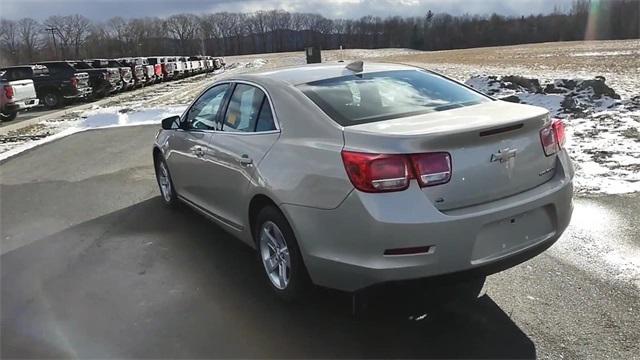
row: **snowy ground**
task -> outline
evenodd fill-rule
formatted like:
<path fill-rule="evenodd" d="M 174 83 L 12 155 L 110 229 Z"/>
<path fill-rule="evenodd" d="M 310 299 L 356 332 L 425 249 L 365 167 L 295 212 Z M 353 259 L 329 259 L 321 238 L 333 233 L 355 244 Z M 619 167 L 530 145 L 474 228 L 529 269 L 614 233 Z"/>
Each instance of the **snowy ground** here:
<path fill-rule="evenodd" d="M 599 67 L 577 66 L 575 71 L 547 67 L 547 58 L 558 58 L 557 51 L 541 50 L 539 45 L 533 45 L 532 59 L 527 65 L 504 66 L 458 63 L 454 64 L 438 62 L 433 64 L 411 61 L 433 54 L 407 49 L 359 49 L 323 51 L 323 61 L 375 58 L 384 61 L 399 61 L 419 64 L 440 72 L 495 96 L 517 95 L 521 102 L 546 107 L 555 116 L 564 118 L 568 126 L 568 148 L 576 164 L 577 174 L 575 181 L 577 191 L 582 194 L 627 193 L 640 191 L 640 77 L 616 68 L 618 72 L 595 72 Z M 195 77 L 154 86 L 119 95 L 107 102 L 82 111 L 74 111 L 59 118 L 50 119 L 5 135 L 0 135 L 0 160 L 42 143 L 86 129 L 158 123 L 162 118 L 182 112 L 188 104 L 206 85 L 211 83 L 217 76 L 200 75 Z M 539 80 L 542 89 L 549 84 L 558 85 L 559 79 L 579 80 L 605 76 L 606 82 L 622 99 L 615 99 L 605 96 L 595 99 L 588 89 L 572 95 L 578 103 L 579 111 L 565 111 L 561 105 L 569 90 L 555 86 L 562 91 L 550 93 L 517 87 L 509 89 L 501 88 L 495 78 L 516 75 Z M 302 52 L 227 57 L 228 74 L 301 64 L 305 62 Z M 628 57 L 637 53 L 636 42 L 624 43 L 615 42 L 615 48 L 607 43 L 580 47 L 570 55 L 588 64 L 600 64 L 604 57 L 617 64 L 616 59 Z M 525 56 L 521 47 L 511 48 L 495 50 L 502 54 L 512 52 L 515 65 Z"/>

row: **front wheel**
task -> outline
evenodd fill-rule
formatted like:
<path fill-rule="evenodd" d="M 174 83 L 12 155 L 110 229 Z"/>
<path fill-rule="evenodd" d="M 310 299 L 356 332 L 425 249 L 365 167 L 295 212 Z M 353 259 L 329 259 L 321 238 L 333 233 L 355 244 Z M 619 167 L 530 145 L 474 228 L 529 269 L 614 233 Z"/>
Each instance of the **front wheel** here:
<path fill-rule="evenodd" d="M 161 193 L 161 197 L 163 201 L 167 206 L 174 207 L 176 206 L 178 201 L 177 197 L 169 171 L 165 160 L 158 156 L 156 159 L 155 164 L 156 176 L 159 187 Z"/>
<path fill-rule="evenodd" d="M 312 286 L 308 275 L 295 237 L 289 224 L 279 209 L 272 206 L 267 206 L 258 213 L 254 231 L 259 257 L 262 263 L 265 275 L 272 290 L 281 298 L 288 301 L 294 301 L 303 298 Z"/>

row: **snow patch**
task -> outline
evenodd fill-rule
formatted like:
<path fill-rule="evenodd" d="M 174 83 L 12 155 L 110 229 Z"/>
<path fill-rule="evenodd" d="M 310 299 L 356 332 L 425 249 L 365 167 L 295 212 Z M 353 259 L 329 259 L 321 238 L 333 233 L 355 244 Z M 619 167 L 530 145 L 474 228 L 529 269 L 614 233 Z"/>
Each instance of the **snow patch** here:
<path fill-rule="evenodd" d="M 159 108 L 144 108 L 136 109 L 117 107 L 99 108 L 99 107 L 83 112 L 76 120 L 66 121 L 62 124 L 60 122 L 52 121 L 44 122 L 42 125 L 47 128 L 47 134 L 50 134 L 34 140 L 27 135 L 24 141 L 16 141 L 11 143 L 0 144 L 0 150 L 4 150 L 0 155 L 0 161 L 9 158 L 27 150 L 51 141 L 83 131 L 91 129 L 108 128 L 114 127 L 159 124 L 163 118 L 182 114 L 186 108 L 186 105 L 181 106 L 174 106 Z"/>
<path fill-rule="evenodd" d="M 640 192 L 640 97 L 623 100 L 606 84 L 604 78 L 588 79 L 556 79 L 542 83 L 538 80 L 516 76 L 496 76 L 476 75 L 467 80 L 466 84 L 484 93 L 511 101 L 547 108 L 552 116 L 563 118 L 567 126 L 567 141 L 566 146 L 574 162 L 576 173 L 574 184 L 578 192 L 616 194 Z"/>

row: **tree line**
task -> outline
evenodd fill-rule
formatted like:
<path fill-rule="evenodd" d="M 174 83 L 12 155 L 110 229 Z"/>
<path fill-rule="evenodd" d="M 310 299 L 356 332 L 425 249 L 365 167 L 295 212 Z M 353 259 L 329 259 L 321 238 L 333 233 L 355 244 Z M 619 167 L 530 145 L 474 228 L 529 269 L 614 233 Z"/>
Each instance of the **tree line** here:
<path fill-rule="evenodd" d="M 356 19 L 330 19 L 314 13 L 292 13 L 282 10 L 260 11 L 253 13 L 239 13 L 223 12 L 199 15 L 191 14 L 177 14 L 164 18 L 150 17 L 125 19 L 121 17 L 114 17 L 105 22 L 95 22 L 81 15 L 51 16 L 41 21 L 28 18 L 17 20 L 0 19 L 0 63 L 5 65 L 55 59 L 94 58 L 113 58 L 129 56 L 174 55 L 198 54 L 220 56 L 272 52 L 297 51 L 307 46 L 319 46 L 323 49 L 350 48 L 377 48 L 398 47 L 425 50 L 437 50 L 559 41 L 639 38 L 640 0 L 620 0 L 602 1 L 576 0 L 568 11 L 555 11 L 549 14 L 514 17 L 495 14 L 489 16 L 473 15 L 456 16 L 428 11 L 423 16 L 409 17 L 392 16 L 386 18 L 367 16 Z"/>

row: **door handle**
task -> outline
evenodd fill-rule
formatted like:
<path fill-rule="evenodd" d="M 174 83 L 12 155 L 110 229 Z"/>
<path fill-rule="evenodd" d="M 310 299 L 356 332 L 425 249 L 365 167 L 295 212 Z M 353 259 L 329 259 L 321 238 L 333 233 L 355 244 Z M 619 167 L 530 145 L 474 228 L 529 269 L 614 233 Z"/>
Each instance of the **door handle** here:
<path fill-rule="evenodd" d="M 199 157 L 205 156 L 204 155 L 204 149 L 200 146 L 196 146 L 192 148 L 192 150 L 193 154 Z"/>
<path fill-rule="evenodd" d="M 240 164 L 245 165 L 250 165 L 254 162 L 253 161 L 247 154 L 243 154 L 239 159 Z"/>

